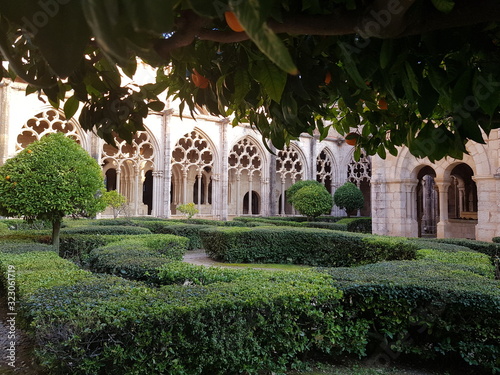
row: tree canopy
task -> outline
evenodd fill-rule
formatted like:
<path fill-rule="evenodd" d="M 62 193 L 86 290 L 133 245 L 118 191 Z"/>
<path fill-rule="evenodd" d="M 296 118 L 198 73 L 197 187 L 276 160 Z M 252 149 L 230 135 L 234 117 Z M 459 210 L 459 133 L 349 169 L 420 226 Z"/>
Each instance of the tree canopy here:
<path fill-rule="evenodd" d="M 61 133 L 45 135 L 40 141 L 34 142 L 14 157 L 7 160 L 4 165 L 0 166 L 0 214 L 7 216 L 21 216 L 28 220 L 40 219 L 52 222 L 53 228 L 53 243 L 58 250 L 59 243 L 59 232 L 63 216 L 72 215 L 92 216 L 106 207 L 99 198 L 98 194 L 104 187 L 102 172 L 97 162 L 79 145 L 72 139 L 66 137 Z"/>
<path fill-rule="evenodd" d="M 194 114 L 201 105 L 211 114 L 232 118 L 233 124 L 249 122 L 278 148 L 305 132 L 326 137 L 330 123 L 342 134 L 356 132 L 356 156 L 364 149 L 367 154 L 397 154 L 397 146 L 406 145 L 414 156 L 435 160 L 447 156 L 462 158 L 467 140 L 483 142 L 483 136 L 499 126 L 500 84 L 500 28 L 500 2 L 493 0 L 259 0 L 84 0 L 21 0 L 0 2 L 0 52 L 9 65 L 2 68 L 3 77 L 19 77 L 30 84 L 26 91 L 44 93 L 54 107 L 63 106 L 67 117 L 73 116 L 81 105 L 80 123 L 84 129 L 93 130 L 110 143 L 114 134 L 130 141 L 134 132 L 143 129 L 143 121 L 149 110 L 160 111 L 164 108 L 164 93 L 180 100 L 181 110 L 187 106 Z M 133 77 L 138 59 L 158 69 L 155 82 L 137 86 L 125 85 L 121 73 Z"/>

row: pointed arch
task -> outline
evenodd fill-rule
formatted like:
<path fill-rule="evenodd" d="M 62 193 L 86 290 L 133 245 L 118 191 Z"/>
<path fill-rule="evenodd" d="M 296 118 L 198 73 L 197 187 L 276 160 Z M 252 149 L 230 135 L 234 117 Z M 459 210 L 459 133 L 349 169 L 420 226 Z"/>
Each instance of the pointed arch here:
<path fill-rule="evenodd" d="M 54 133 L 63 133 L 68 137 L 73 139 L 85 149 L 88 150 L 87 140 L 83 130 L 75 119 L 67 120 L 66 119 L 63 112 L 50 107 L 47 107 L 37 114 L 28 118 L 21 128 L 16 138 L 16 145 L 15 149 L 16 153 L 24 149 L 31 143 L 40 139 L 47 134 Z"/>

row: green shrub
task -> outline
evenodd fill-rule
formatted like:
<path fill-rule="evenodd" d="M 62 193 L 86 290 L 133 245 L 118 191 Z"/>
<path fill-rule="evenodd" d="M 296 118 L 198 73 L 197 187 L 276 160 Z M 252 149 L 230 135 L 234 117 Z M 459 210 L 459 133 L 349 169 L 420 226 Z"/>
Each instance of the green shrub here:
<path fill-rule="evenodd" d="M 319 266 L 349 266 L 357 264 L 364 264 L 383 260 L 402 259 L 411 259 L 415 257 L 416 246 L 404 239 L 398 238 L 380 237 L 318 229 L 306 228 L 276 227 L 259 227 L 255 228 L 213 228 L 200 231 L 204 246 L 208 255 L 214 259 L 228 262 L 279 263 L 289 263 Z"/>
<path fill-rule="evenodd" d="M 182 260 L 184 254 L 188 243 L 188 239 L 183 237 L 168 235 L 148 235 L 123 240 L 95 249 L 91 251 L 88 260 L 89 268 L 94 272 L 113 274 L 124 278 L 152 283 L 158 283 L 158 268 L 166 263 Z"/>
<path fill-rule="evenodd" d="M 200 236 L 200 230 L 210 227 L 206 225 L 188 224 L 183 224 L 171 221 L 146 221 L 139 224 L 142 227 L 148 228 L 152 233 L 159 234 L 171 234 L 179 236 L 189 238 L 188 250 L 199 249 L 203 247 Z"/>
<path fill-rule="evenodd" d="M 23 253 L 35 251 L 41 252 L 48 251 L 55 251 L 53 246 L 45 244 L 35 243 L 13 242 L 5 242 L 0 244 L 0 251 L 4 253 L 20 254 Z"/>
<path fill-rule="evenodd" d="M 310 186 L 317 187 L 324 187 L 322 184 L 315 180 L 301 180 L 299 181 L 298 181 L 292 185 L 285 191 L 285 195 L 287 202 L 291 204 L 291 205 L 295 205 L 295 199 L 296 193 L 300 190 L 305 187 L 312 187 Z"/>
<path fill-rule="evenodd" d="M 133 226 L 124 226 L 120 225 L 106 226 L 100 226 L 90 225 L 88 226 L 84 226 L 69 228 L 65 228 L 61 230 L 61 234 L 81 234 L 104 235 L 134 235 L 147 234 L 152 232 L 146 228 Z"/>
<path fill-rule="evenodd" d="M 372 233 L 372 219 L 369 217 L 355 217 L 351 218 L 344 218 L 337 221 L 336 224 L 341 225 L 346 225 L 347 231 L 352 232 L 368 233 Z"/>
<path fill-rule="evenodd" d="M 182 204 L 177 206 L 176 209 L 178 211 L 186 215 L 188 220 L 190 219 L 200 211 L 198 210 L 193 202 L 189 202 L 191 203 Z"/>
<path fill-rule="evenodd" d="M 381 357 L 396 356 L 400 353 L 410 353 L 419 356 L 422 361 L 432 358 L 455 356 L 461 357 L 466 363 L 488 369 L 494 372 L 500 370 L 500 356 L 498 319 L 500 315 L 500 291 L 498 282 L 481 276 L 449 262 L 437 261 L 395 261 L 350 268 L 331 268 L 324 271 L 337 280 L 336 285 L 342 289 L 345 295 L 343 300 L 345 308 L 349 313 L 343 318 L 362 320 L 367 323 L 366 338 L 369 342 L 368 347 L 379 354 L 382 347 Z"/>
<path fill-rule="evenodd" d="M 132 219 L 122 218 L 118 219 L 103 219 L 95 220 L 89 223 L 90 225 L 111 226 L 137 226 Z"/>
<path fill-rule="evenodd" d="M 335 192 L 333 198 L 334 202 L 340 209 L 344 209 L 348 216 L 353 211 L 358 209 L 362 209 L 364 205 L 364 198 L 362 193 L 360 189 L 354 184 L 350 182 L 346 182 L 346 183 L 338 188 Z"/>
<path fill-rule="evenodd" d="M 347 231 L 347 226 L 348 225 L 334 222 L 324 222 L 312 221 L 310 222 L 303 222 L 301 226 L 313 228 L 317 228 L 342 231 Z"/>
<path fill-rule="evenodd" d="M 434 242 L 448 243 L 449 244 L 463 246 L 468 248 L 488 255 L 492 257 L 500 256 L 500 245 L 493 243 L 482 241 L 465 239 L 455 238 L 442 238 L 438 239 L 434 238 L 435 239 L 429 239 Z"/>
<path fill-rule="evenodd" d="M 360 330 L 358 322 L 339 319 L 342 315 L 339 302 L 340 295 L 328 276 L 315 273 L 262 272 L 257 276 L 250 275 L 225 283 L 215 283 L 205 286 L 169 286 L 158 289 L 148 289 L 107 277 L 90 279 L 69 287 L 60 287 L 41 291 L 26 302 L 32 327 L 37 327 L 38 356 L 53 373 L 129 375 L 170 374 L 221 374 L 236 371 L 251 373 L 282 373 L 292 366 L 297 366 L 303 358 L 314 353 L 335 354 L 346 352 L 362 354 L 365 344 L 355 333 Z"/>
<path fill-rule="evenodd" d="M 4 253 L 0 252 L 0 272 L 2 276 L 4 285 L 7 285 L 9 270 L 13 271 L 18 300 L 22 300 L 29 295 L 40 289 L 63 285 L 66 286 L 71 285 L 80 280 L 90 277 L 92 273 L 80 269 L 70 261 L 61 258 L 55 251 L 33 251 L 22 253 Z"/>
<path fill-rule="evenodd" d="M 202 285 L 206 285 L 218 282 L 231 282 L 246 275 L 251 274 L 255 275 L 260 274 L 260 271 L 249 269 L 235 269 L 216 267 L 208 267 L 200 265 L 195 265 L 183 262 L 171 262 L 160 267 L 158 276 L 161 284 L 166 285 L 177 284 L 184 285 L 189 284 Z"/>
<path fill-rule="evenodd" d="M 331 195 L 323 185 L 319 184 L 320 185 L 312 185 L 303 187 L 293 194 L 293 206 L 299 213 L 305 216 L 310 220 L 324 214 L 330 213 L 333 206 L 333 199 Z"/>
<path fill-rule="evenodd" d="M 485 254 L 471 251 L 446 251 L 431 249 L 421 249 L 417 251 L 417 258 L 425 261 L 426 262 L 440 262 L 454 265 L 458 268 L 476 273 L 489 278 L 494 279 L 495 276 L 494 271 L 494 267 L 491 263 L 490 257 Z"/>
<path fill-rule="evenodd" d="M 493 237 L 492 240 L 492 242 L 496 243 L 500 243 L 500 237 Z"/>

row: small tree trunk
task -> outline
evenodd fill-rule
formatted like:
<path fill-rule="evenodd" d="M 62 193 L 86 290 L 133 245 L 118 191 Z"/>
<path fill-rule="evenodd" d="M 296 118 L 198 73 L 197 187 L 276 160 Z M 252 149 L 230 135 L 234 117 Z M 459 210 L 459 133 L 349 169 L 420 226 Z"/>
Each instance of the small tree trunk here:
<path fill-rule="evenodd" d="M 61 218 L 53 220 L 52 225 L 52 243 L 54 248 L 57 253 L 59 253 L 60 247 L 60 238 Z M 62 253 L 58 255 L 62 256 Z"/>

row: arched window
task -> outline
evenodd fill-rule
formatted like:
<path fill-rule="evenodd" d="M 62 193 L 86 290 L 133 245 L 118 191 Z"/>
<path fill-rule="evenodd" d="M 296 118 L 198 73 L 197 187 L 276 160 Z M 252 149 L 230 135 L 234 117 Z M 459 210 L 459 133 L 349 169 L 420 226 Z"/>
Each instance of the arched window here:
<path fill-rule="evenodd" d="M 371 187 L 370 183 L 371 179 L 371 162 L 370 158 L 363 155 L 362 154 L 359 161 L 352 160 L 348 167 L 347 180 L 355 184 L 360 189 L 363 194 L 364 200 L 364 205 L 360 212 L 361 216 L 371 216 Z"/>
<path fill-rule="evenodd" d="M 285 196 L 285 190 L 298 181 L 303 179 L 304 173 L 304 165 L 301 155 L 296 146 L 293 144 L 283 150 L 279 151 L 276 160 L 276 174 L 278 185 L 281 183 L 280 192 L 278 198 L 278 213 L 281 215 L 288 214 L 292 214 L 293 212 L 292 206 L 285 201 L 287 200 L 282 198 Z"/>

